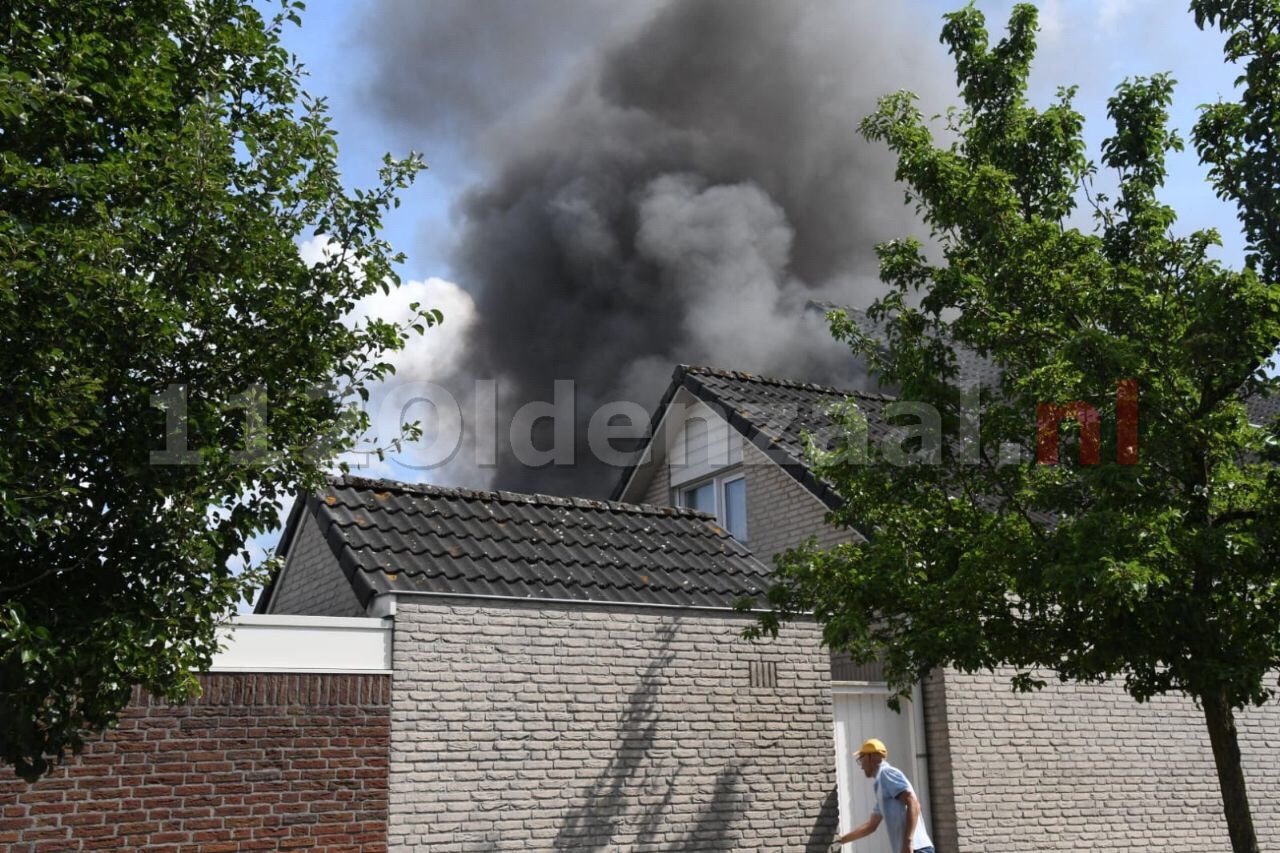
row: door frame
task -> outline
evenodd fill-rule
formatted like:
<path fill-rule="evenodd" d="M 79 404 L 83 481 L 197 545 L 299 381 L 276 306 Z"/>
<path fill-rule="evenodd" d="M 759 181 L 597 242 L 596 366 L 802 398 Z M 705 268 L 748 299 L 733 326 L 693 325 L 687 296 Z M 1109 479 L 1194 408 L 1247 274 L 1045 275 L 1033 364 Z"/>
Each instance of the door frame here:
<path fill-rule="evenodd" d="M 931 802 L 929 790 L 929 759 L 923 709 L 923 696 L 920 684 L 915 684 L 912 689 L 909 708 L 900 712 L 910 716 L 907 730 L 910 754 L 909 761 L 894 764 L 905 772 L 921 803 L 922 815 L 927 831 L 933 836 Z M 833 736 L 838 782 L 850 783 L 854 780 L 842 779 L 843 757 L 839 752 L 839 745 L 836 739 L 835 696 L 860 696 L 879 697 L 884 702 L 891 693 L 886 682 L 844 681 L 832 681 Z M 845 823 L 853 817 L 845 815 L 843 791 L 838 790 L 840 833 L 847 832 L 856 826 L 856 822 Z"/>

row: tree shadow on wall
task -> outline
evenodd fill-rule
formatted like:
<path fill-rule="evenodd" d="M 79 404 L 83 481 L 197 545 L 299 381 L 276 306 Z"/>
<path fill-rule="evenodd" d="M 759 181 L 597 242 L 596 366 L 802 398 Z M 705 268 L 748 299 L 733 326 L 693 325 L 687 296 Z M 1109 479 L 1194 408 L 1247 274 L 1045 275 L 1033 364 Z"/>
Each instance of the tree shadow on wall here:
<path fill-rule="evenodd" d="M 804 848 L 805 853 L 826 853 L 835 837 L 838 828 L 839 814 L 838 789 L 833 788 L 824 800 L 810 836 Z"/>
<path fill-rule="evenodd" d="M 742 770 L 737 767 L 725 767 L 716 779 L 710 802 L 697 816 L 693 824 L 681 838 L 667 844 L 664 849 L 669 853 L 682 853 L 689 851 L 728 851 L 738 848 L 735 823 L 742 810 Z M 638 837 L 636 846 L 644 848 L 645 837 Z"/>
<path fill-rule="evenodd" d="M 676 656 L 669 650 L 677 629 L 673 626 L 661 630 L 656 656 L 652 659 L 628 699 L 612 739 L 614 749 L 606 766 L 588 784 L 573 791 L 573 800 L 580 804 L 566 813 L 553 844 L 554 850 L 597 851 L 616 849 L 615 836 L 635 838 L 625 846 L 676 853 L 692 851 L 728 851 L 735 847 L 731 832 L 743 808 L 742 770 L 735 766 L 723 767 L 710 791 L 678 788 L 685 764 L 661 760 L 663 750 L 655 749 L 661 724 L 659 712 L 661 693 L 669 682 L 664 672 Z M 700 807 L 696 815 L 689 815 L 687 800 L 692 797 Z M 669 841 L 672 831 L 681 831 L 680 837 Z M 602 740 L 610 733 L 599 731 Z M 678 820 L 679 830 L 670 825 Z"/>

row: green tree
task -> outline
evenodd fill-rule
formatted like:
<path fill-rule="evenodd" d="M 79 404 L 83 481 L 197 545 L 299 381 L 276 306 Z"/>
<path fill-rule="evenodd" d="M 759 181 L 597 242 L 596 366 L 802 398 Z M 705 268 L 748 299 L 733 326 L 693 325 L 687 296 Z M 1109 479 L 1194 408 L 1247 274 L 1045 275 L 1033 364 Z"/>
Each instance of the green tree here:
<path fill-rule="evenodd" d="M 0 376 L 7 391 L 0 441 L 0 535 L 6 550 L 0 586 L 0 753 L 28 780 L 116 718 L 135 686 L 177 701 L 199 689 L 191 673 L 210 665 L 216 626 L 251 588 L 254 573 L 238 576 L 229 566 L 235 557 L 248 561 L 247 539 L 276 526 L 278 500 L 318 482 L 326 465 L 368 425 L 348 401 L 391 369 L 383 357 L 401 346 L 410 329 L 382 321 L 343 322 L 358 298 L 398 283 L 394 266 L 400 259 L 378 235 L 381 217 L 421 166 L 418 157 L 385 161 L 374 189 L 344 191 L 324 102 L 301 91 L 301 69 L 279 43 L 283 26 L 299 23 L 300 4 L 286 0 L 272 19 L 242 0 L 88 0 L 56 3 L 16 0 L 0 10 Z M 329 259 L 311 267 L 299 257 L 298 240 L 318 234 L 332 241 Z M 440 318 L 428 310 L 409 324 L 419 330 Z"/>
<path fill-rule="evenodd" d="M 968 672 L 1012 667 L 1015 687 L 1035 690 L 1047 676 L 1070 682 L 1120 681 L 1138 702 L 1166 692 L 1191 696 L 1204 711 L 1234 851 L 1258 851 L 1237 744 L 1234 712 L 1273 699 L 1280 656 L 1280 484 L 1275 431 L 1250 427 L 1245 400 L 1276 389 L 1264 367 L 1280 345 L 1280 164 L 1276 135 L 1280 127 L 1280 4 L 1274 0 L 1195 0 L 1196 22 L 1223 29 L 1228 57 L 1241 63 L 1240 101 L 1204 107 L 1193 139 L 1219 195 L 1238 204 L 1249 251 L 1238 271 L 1210 258 L 1217 233 L 1174 234 L 1175 211 L 1159 201 L 1167 153 L 1183 145 L 1167 122 L 1174 82 L 1162 74 L 1123 82 L 1108 103 L 1115 131 L 1101 146 L 1101 163 L 1117 180 L 1110 195 L 1097 193 L 1070 87 L 1041 111 L 1025 97 L 1038 16 L 1032 5 L 1015 7 L 1004 39 L 989 45 L 983 16 L 972 6 L 946 16 L 941 39 L 953 54 L 963 105 L 948 113 L 941 143 L 908 92 L 888 95 L 861 128 L 896 153 L 898 177 L 934 237 L 932 245 L 901 239 L 876 247 L 888 293 L 871 311 L 885 325 L 885 340 L 872 340 L 838 312 L 832 326 L 903 399 L 930 404 L 940 413 L 944 436 L 927 464 L 893 465 L 902 448 L 872 448 L 869 465 L 840 447 L 814 448 L 815 465 L 844 499 L 831 522 L 863 533 L 869 541 L 822 550 L 805 546 L 783 557 L 764 632 L 796 614 L 814 612 L 829 644 L 864 660 L 883 655 L 888 677 L 901 690 L 930 670 L 947 665 Z M 1059 464 L 1035 464 L 1038 403 L 1091 403 L 1062 425 L 1069 444 Z M 958 345 L 993 359 L 1003 373 L 998 387 L 982 390 L 977 426 L 956 376 Z M 1136 381 L 1141 413 L 1132 432 L 1118 408 L 1134 404 L 1118 383 Z M 1079 464 L 1090 429 L 1101 421 L 1100 464 Z M 856 413 L 846 421 L 850 435 L 866 434 Z M 1056 416 L 1042 423 L 1046 439 L 1059 433 Z M 1071 224 L 1078 202 L 1082 221 L 1095 223 L 1085 230 Z M 1021 448 L 1021 462 L 1009 464 L 1010 448 Z"/>

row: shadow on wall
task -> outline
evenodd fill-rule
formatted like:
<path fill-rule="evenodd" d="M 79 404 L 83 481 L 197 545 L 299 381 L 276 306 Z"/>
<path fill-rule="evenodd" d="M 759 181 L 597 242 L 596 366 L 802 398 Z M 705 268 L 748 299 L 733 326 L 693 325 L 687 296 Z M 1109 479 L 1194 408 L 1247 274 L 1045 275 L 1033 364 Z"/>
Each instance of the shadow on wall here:
<path fill-rule="evenodd" d="M 805 846 L 805 853 L 824 853 L 829 850 L 832 842 L 836 836 L 839 817 L 838 790 L 833 788 L 824 800 L 819 814 L 808 841 Z"/>
<path fill-rule="evenodd" d="M 665 671 L 675 655 L 669 650 L 677 629 L 670 625 L 659 632 L 657 653 L 632 691 L 611 740 L 600 739 L 611 751 L 606 767 L 572 797 L 580 805 L 569 811 L 555 838 L 554 850 L 596 850 L 617 849 L 618 845 L 677 853 L 691 851 L 728 851 L 736 847 L 735 828 L 745 803 L 741 767 L 733 763 L 721 767 L 710 790 L 686 776 L 686 768 L 697 778 L 713 768 L 676 760 L 675 721 L 661 719 L 662 692 L 670 683 Z M 701 806 L 696 814 L 691 815 L 688 806 Z M 668 704 L 676 704 L 679 700 L 667 695 Z"/>

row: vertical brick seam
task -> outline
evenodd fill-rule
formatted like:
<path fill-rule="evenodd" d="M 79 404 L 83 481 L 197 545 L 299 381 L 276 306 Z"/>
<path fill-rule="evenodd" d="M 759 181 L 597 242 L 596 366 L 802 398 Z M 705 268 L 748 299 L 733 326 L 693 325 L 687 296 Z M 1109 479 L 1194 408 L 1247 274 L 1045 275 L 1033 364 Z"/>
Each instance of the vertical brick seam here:
<path fill-rule="evenodd" d="M 389 675 L 370 675 L 226 673 L 200 675 L 203 695 L 182 706 L 137 691 L 118 725 L 50 775 L 31 786 L 10 776 L 0 782 L 0 848 L 15 853 L 94 850 L 191 851 L 195 853 L 296 849 L 385 852 L 390 728 Z"/>
<path fill-rule="evenodd" d="M 929 798 L 932 838 L 938 853 L 955 853 L 958 849 L 956 815 L 952 783 L 952 756 L 949 735 L 946 696 L 945 671 L 937 670 L 930 674 L 922 684 L 923 711 L 925 723 L 925 739 L 929 760 Z"/>

